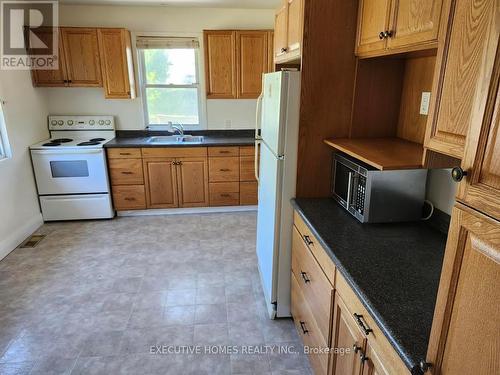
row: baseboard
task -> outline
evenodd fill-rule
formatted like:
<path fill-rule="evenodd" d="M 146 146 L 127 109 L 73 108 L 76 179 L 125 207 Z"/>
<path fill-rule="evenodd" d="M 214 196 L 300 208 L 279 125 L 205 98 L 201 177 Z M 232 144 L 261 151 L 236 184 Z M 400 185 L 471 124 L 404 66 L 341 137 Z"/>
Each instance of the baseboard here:
<path fill-rule="evenodd" d="M 215 207 L 206 207 L 184 208 L 162 209 L 137 210 L 121 211 L 117 211 L 117 216 L 144 216 L 167 215 L 190 214 L 217 213 L 237 212 L 252 211 L 257 211 L 257 206 L 254 205 L 250 206 L 237 206 Z"/>
<path fill-rule="evenodd" d="M 43 225 L 43 219 L 41 214 L 39 213 L 26 222 L 9 236 L 6 238 L 0 241 L 0 260 L 4 258 L 42 225 Z"/>

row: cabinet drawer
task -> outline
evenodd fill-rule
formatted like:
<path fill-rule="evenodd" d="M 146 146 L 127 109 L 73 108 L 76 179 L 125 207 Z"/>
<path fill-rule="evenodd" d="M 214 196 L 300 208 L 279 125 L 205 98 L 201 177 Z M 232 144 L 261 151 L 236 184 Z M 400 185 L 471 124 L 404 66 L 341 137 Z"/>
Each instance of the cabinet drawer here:
<path fill-rule="evenodd" d="M 239 193 L 239 184 L 236 182 L 222 182 L 218 183 L 210 183 L 209 185 L 209 189 L 210 193 Z"/>
<path fill-rule="evenodd" d="M 140 185 L 144 183 L 142 160 L 140 159 L 110 159 L 108 162 L 111 181 L 111 185 Z"/>
<path fill-rule="evenodd" d="M 255 157 L 253 156 L 240 156 L 240 181 L 256 181 L 255 172 Z"/>
<path fill-rule="evenodd" d="M 193 157 L 207 157 L 207 147 L 162 147 L 154 148 L 142 148 L 142 154 L 144 158 L 170 158 Z"/>
<path fill-rule="evenodd" d="M 240 205 L 256 205 L 258 202 L 258 183 L 256 182 L 240 182 Z"/>
<path fill-rule="evenodd" d="M 298 333 L 302 340 L 303 344 L 312 348 L 323 348 L 328 347 L 327 343 L 324 340 L 314 319 L 310 308 L 299 286 L 299 283 L 294 274 L 292 272 L 291 279 L 291 313 Z M 319 374 L 326 375 L 328 366 L 328 354 L 309 354 L 309 359 L 315 374 Z"/>
<path fill-rule="evenodd" d="M 226 157 L 239 156 L 239 147 L 211 147 L 209 148 L 208 149 L 208 156 L 211 157 Z"/>
<path fill-rule="evenodd" d="M 142 157 L 141 150 L 140 148 L 108 148 L 107 151 L 107 155 L 109 159 L 121 159 L 140 158 Z"/>
<path fill-rule="evenodd" d="M 211 191 L 210 196 L 210 206 L 238 206 L 239 204 L 239 193 L 237 192 L 216 192 L 212 193 Z"/>
<path fill-rule="evenodd" d="M 304 240 L 328 278 L 332 285 L 335 286 L 335 266 L 333 262 L 324 249 L 322 248 L 317 239 L 312 233 L 299 214 L 295 210 L 294 215 L 294 223 L 299 233 Z"/>
<path fill-rule="evenodd" d="M 240 156 L 255 156 L 255 146 L 241 146 L 240 149 Z"/>
<path fill-rule="evenodd" d="M 313 316 L 323 337 L 325 343 L 329 342 L 330 325 L 331 317 L 331 303 L 333 292 L 333 288 L 298 232 L 294 227 L 292 237 L 292 271 L 296 277 L 303 294 L 311 308 Z"/>
<path fill-rule="evenodd" d="M 239 181 L 239 157 L 216 157 L 214 158 L 209 158 L 209 182 L 235 182 Z"/>
<path fill-rule="evenodd" d="M 131 185 L 129 186 L 112 186 L 112 192 L 114 205 L 116 210 L 123 210 L 142 209 L 146 208 L 145 194 L 145 190 L 144 185 Z"/>

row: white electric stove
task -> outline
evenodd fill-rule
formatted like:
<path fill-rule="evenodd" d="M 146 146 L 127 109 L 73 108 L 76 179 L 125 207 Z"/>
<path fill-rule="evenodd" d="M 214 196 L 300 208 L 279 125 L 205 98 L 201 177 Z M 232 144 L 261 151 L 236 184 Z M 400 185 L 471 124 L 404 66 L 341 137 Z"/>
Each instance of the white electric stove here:
<path fill-rule="evenodd" d="M 114 217 L 107 171 L 105 151 L 103 145 L 115 137 L 114 116 L 49 116 L 48 121 L 51 138 L 30 147 L 32 160 L 42 213 L 44 221 L 92 219 L 110 218 Z"/>

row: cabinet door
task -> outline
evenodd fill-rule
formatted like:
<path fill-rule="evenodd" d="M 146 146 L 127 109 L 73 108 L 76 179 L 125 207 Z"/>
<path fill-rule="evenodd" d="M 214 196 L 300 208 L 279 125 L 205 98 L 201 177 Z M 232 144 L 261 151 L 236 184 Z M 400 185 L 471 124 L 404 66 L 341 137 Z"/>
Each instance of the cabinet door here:
<path fill-rule="evenodd" d="M 364 356 L 362 358 L 363 364 L 363 368 L 362 375 L 391 375 L 391 372 L 387 370 L 385 366 L 384 367 L 384 362 L 381 356 L 376 352 L 374 348 L 371 344 L 370 340 L 368 340 L 366 346 L 366 350 Z"/>
<path fill-rule="evenodd" d="M 273 72 L 275 71 L 274 58 L 274 32 L 272 31 L 268 31 L 267 34 L 267 50 L 268 48 L 267 55 L 268 56 L 267 61 L 268 66 L 267 68 L 267 72 Z"/>
<path fill-rule="evenodd" d="M 132 62 L 130 34 L 127 30 L 121 29 L 98 29 L 98 37 L 101 65 L 103 76 L 103 82 L 105 93 L 105 97 L 109 99 L 127 99 L 135 97 L 133 74 L 133 66 Z"/>
<path fill-rule="evenodd" d="M 59 43 L 59 62 L 57 70 L 32 70 L 33 85 L 37 87 L 62 87 L 67 85 L 67 80 L 66 65 L 61 34 L 60 30 L 54 30 L 58 33 Z M 49 39 L 53 37 L 53 31 L 42 28 L 40 28 L 33 31 L 42 42 L 47 43 Z"/>
<path fill-rule="evenodd" d="M 261 94 L 262 88 L 262 75 L 267 72 L 268 68 L 267 60 L 268 56 L 267 43 L 267 31 L 237 31 L 238 60 L 237 68 L 238 74 L 238 98 L 256 98 Z"/>
<path fill-rule="evenodd" d="M 453 210 L 446 248 L 430 339 L 427 360 L 433 364 L 431 371 L 433 375 L 472 374 L 497 374 L 500 367 L 500 356 L 498 355 L 500 318 L 498 311 L 500 302 L 500 223 L 465 206 L 458 204 Z"/>
<path fill-rule="evenodd" d="M 413 50 L 415 45 L 423 45 L 437 42 L 440 18 L 443 6 L 443 0 L 394 0 L 392 8 L 392 21 L 390 27 L 392 35 L 387 41 L 388 48 L 393 49 L 405 47 L 412 47 Z"/>
<path fill-rule="evenodd" d="M 432 120 L 427 129 L 426 135 L 425 146 L 430 149 L 459 159 L 463 157 L 467 134 L 471 125 L 481 121 L 476 115 L 484 113 L 488 88 L 492 77 L 494 58 L 498 43 L 498 32 L 500 25 L 498 14 L 498 0 L 456 0 L 449 37 L 446 43 L 438 52 L 438 60 L 436 70 L 439 74 L 436 80 L 436 86 L 433 90 L 436 94 L 435 108 L 430 113 Z"/>
<path fill-rule="evenodd" d="M 275 18 L 274 43 L 274 53 L 275 59 L 285 54 L 287 50 L 288 44 L 288 37 L 287 33 L 288 23 L 288 0 L 283 0 L 281 7 L 276 11 Z"/>
<path fill-rule="evenodd" d="M 366 343 L 366 339 L 340 296 L 336 292 L 334 303 L 334 317 L 332 331 L 332 348 L 349 348 L 350 352 L 343 355 L 334 354 L 332 357 L 332 375 L 360 375 L 362 368 L 361 356 L 365 349 Z"/>
<path fill-rule="evenodd" d="M 302 42 L 302 37 L 304 24 L 303 20 L 304 8 L 304 0 L 288 0 L 287 37 L 287 53 L 291 53 L 300 55 L 300 51 Z"/>
<path fill-rule="evenodd" d="M 177 179 L 175 159 L 171 158 L 165 158 L 163 159 L 147 159 L 143 160 L 144 168 L 146 190 L 147 208 L 173 208 L 178 207 L 178 200 Z"/>
<path fill-rule="evenodd" d="M 204 207 L 209 205 L 208 178 L 208 164 L 206 158 L 180 158 L 178 161 L 177 174 L 179 198 L 179 207 Z"/>
<path fill-rule="evenodd" d="M 234 31 L 204 31 L 205 43 L 205 59 L 207 98 L 237 98 L 236 48 L 236 36 Z"/>
<path fill-rule="evenodd" d="M 380 33 L 388 30 L 390 14 L 390 0 L 360 0 L 358 18 L 358 31 L 356 52 L 358 56 L 368 54 L 371 52 L 380 52 L 386 49 L 386 39 L 380 37 Z"/>
<path fill-rule="evenodd" d="M 88 87 L 102 87 L 102 81 L 99 52 L 98 46 L 97 29 L 91 28 L 62 28 L 62 34 L 69 86 Z"/>
<path fill-rule="evenodd" d="M 500 216 L 500 91 L 500 49 L 497 49 L 496 59 L 484 114 L 478 112 L 477 120 L 473 121 L 468 136 L 467 144 L 462 165 L 464 169 L 469 171 L 469 175 L 460 183 L 457 200 L 464 202 L 468 205 L 499 220 Z"/>

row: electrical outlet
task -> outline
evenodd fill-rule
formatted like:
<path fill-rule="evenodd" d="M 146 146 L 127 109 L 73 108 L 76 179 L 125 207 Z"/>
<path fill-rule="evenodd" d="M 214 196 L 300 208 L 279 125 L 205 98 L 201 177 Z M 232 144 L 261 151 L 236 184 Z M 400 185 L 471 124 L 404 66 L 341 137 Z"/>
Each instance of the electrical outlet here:
<path fill-rule="evenodd" d="M 225 123 L 225 127 L 226 129 L 230 129 L 232 125 L 232 121 L 230 120 L 226 120 Z"/>
<path fill-rule="evenodd" d="M 421 102 L 420 107 L 420 114 L 423 115 L 428 115 L 429 111 L 430 101 L 430 97 L 431 93 L 429 92 L 422 92 Z"/>

